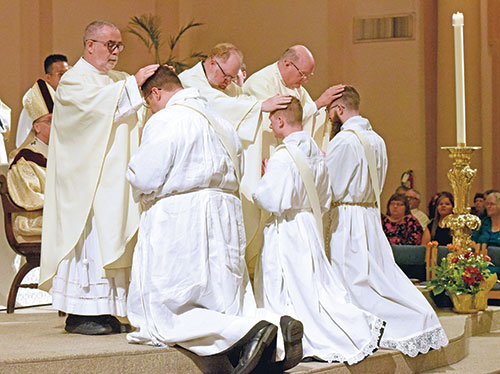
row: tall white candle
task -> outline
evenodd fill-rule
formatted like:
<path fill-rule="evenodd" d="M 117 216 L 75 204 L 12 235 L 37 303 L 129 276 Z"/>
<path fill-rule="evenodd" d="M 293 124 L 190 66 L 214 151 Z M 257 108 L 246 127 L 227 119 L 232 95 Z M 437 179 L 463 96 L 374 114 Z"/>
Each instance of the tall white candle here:
<path fill-rule="evenodd" d="M 456 115 L 457 137 L 457 146 L 466 146 L 465 101 L 464 63 L 463 40 L 463 32 L 464 18 L 462 13 L 458 12 L 452 15 L 452 22 L 454 29 L 455 62 L 456 95 Z"/>

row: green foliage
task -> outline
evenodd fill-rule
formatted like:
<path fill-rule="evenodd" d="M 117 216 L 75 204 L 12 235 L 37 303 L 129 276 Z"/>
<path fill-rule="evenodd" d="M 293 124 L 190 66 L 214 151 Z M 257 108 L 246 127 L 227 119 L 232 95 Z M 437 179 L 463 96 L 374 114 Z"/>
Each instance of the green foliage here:
<path fill-rule="evenodd" d="M 143 42 L 150 52 L 154 48 L 155 59 L 155 63 L 166 64 L 174 67 L 176 72 L 179 73 L 186 69 L 189 65 L 189 60 L 194 59 L 201 60 L 207 57 L 202 51 L 198 51 L 191 53 L 188 57 L 180 59 L 174 55 L 174 50 L 183 35 L 189 30 L 203 25 L 204 24 L 192 21 L 181 27 L 177 34 L 169 37 L 169 41 L 168 45 L 169 51 L 169 55 L 167 59 L 163 60 L 160 55 L 160 48 L 165 44 L 162 42 L 161 21 L 160 16 L 148 15 L 142 15 L 139 17 L 135 16 L 130 19 L 127 31 L 136 36 Z"/>
<path fill-rule="evenodd" d="M 432 291 L 435 296 L 445 291 L 448 294 L 475 294 L 482 290 L 479 284 L 490 276 L 490 272 L 488 268 L 491 264 L 489 257 L 476 254 L 470 250 L 464 251 L 455 251 L 451 253 L 445 258 L 443 258 L 440 264 L 431 269 L 435 271 L 435 276 L 430 282 L 430 286 L 434 287 Z"/>

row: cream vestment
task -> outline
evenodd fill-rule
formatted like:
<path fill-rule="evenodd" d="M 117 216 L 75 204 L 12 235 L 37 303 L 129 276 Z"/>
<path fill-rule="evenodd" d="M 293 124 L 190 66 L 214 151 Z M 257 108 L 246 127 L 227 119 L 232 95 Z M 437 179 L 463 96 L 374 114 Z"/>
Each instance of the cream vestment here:
<path fill-rule="evenodd" d="M 20 213 L 15 215 L 13 219 L 13 229 L 17 242 L 38 242 L 41 240 L 42 226 L 42 212 L 37 210 L 43 209 L 44 201 L 44 193 L 46 174 L 46 164 L 47 160 L 48 146 L 35 136 L 33 131 L 28 137 L 22 146 L 11 153 L 13 159 L 7 174 L 7 179 L 8 191 L 11 198 L 17 205 L 29 211 L 38 211 L 36 212 Z"/>
<path fill-rule="evenodd" d="M 129 160 L 138 147 L 139 133 L 137 109 L 141 108 L 142 100 L 134 77 L 122 72 L 114 71 L 100 72 L 82 58 L 61 78 L 55 98 L 48 159 L 42 242 L 40 288 L 48 290 L 52 287 L 54 307 L 72 314 L 106 314 L 125 315 L 127 281 L 140 214 L 138 204 L 133 201 L 131 190 L 125 176 Z"/>

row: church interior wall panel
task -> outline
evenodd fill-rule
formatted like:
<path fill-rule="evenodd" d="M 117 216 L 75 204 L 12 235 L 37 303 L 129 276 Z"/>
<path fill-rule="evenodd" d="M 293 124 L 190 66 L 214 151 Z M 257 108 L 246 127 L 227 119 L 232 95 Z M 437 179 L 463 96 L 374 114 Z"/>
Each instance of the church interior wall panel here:
<path fill-rule="evenodd" d="M 423 42 L 418 25 L 421 20 L 421 9 L 415 1 L 382 1 L 378 2 L 352 1 L 348 3 L 342 0 L 336 0 L 330 9 L 333 15 L 335 8 L 340 10 L 334 15 L 335 33 L 342 36 L 336 36 L 332 40 L 342 40 L 340 57 L 343 61 L 341 68 L 342 82 L 351 84 L 359 89 L 361 97 L 361 114 L 367 117 L 376 131 L 383 137 L 386 143 L 389 161 L 389 166 L 385 185 L 382 195 L 382 207 L 400 183 L 400 177 L 403 171 L 410 169 L 414 171 L 416 186 L 425 196 L 426 175 L 425 162 L 425 116 L 423 111 L 424 103 L 424 84 L 423 77 L 424 71 Z M 410 13 L 415 15 L 414 19 L 417 24 L 415 30 L 415 38 L 411 40 L 354 43 L 352 35 L 354 18 L 380 16 L 402 13 Z M 332 45 L 332 50 L 337 47 Z"/>
<path fill-rule="evenodd" d="M 482 165 L 483 189 L 494 185 L 493 180 L 492 136 L 492 87 L 492 49 L 489 42 L 488 34 L 490 22 L 488 15 L 488 1 L 482 1 L 480 5 L 480 21 L 481 29 L 480 50 L 481 72 L 481 91 L 480 95 L 481 121 L 482 137 L 481 141 Z"/>

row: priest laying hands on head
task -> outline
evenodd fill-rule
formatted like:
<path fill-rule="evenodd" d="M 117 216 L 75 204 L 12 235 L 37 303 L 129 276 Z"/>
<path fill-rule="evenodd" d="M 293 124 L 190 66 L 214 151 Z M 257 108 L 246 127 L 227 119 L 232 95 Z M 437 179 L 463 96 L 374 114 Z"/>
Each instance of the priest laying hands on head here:
<path fill-rule="evenodd" d="M 129 160 L 139 145 L 138 111 L 144 103 L 138 87 L 157 69 L 158 65 L 150 65 L 139 70 L 135 76 L 113 70 L 124 47 L 120 32 L 115 25 L 104 21 L 94 21 L 85 29 L 83 57 L 61 77 L 55 97 L 48 157 L 42 237 L 40 288 L 52 292 L 54 308 L 68 313 L 65 328 L 66 332 L 92 335 L 124 332 L 128 329 L 113 316 L 126 316 L 126 299 L 132 255 L 139 218 L 139 206 L 134 201 L 125 176 Z"/>

